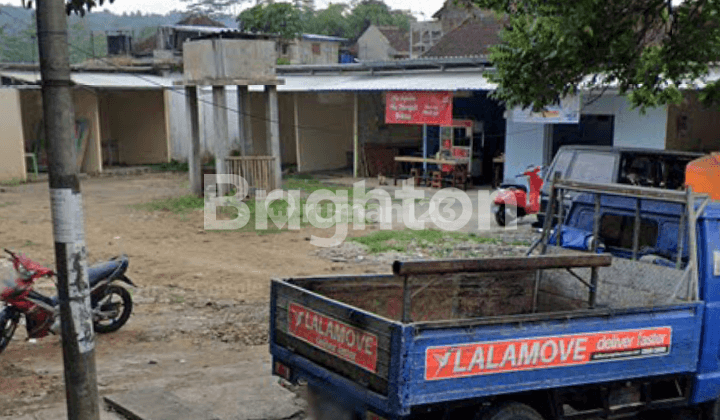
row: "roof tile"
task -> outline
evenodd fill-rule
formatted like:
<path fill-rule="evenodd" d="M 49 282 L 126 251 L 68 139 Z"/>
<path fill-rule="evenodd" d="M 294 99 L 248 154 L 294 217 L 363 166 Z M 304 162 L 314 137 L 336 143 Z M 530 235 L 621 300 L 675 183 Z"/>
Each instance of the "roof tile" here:
<path fill-rule="evenodd" d="M 399 52 L 405 52 L 409 51 L 409 45 L 410 41 L 409 36 L 409 31 L 404 31 L 398 27 L 394 26 L 377 26 L 378 30 L 387 38 L 392 48 Z"/>
<path fill-rule="evenodd" d="M 503 27 L 503 21 L 491 16 L 480 19 L 474 18 L 468 18 L 459 26 L 446 34 L 432 47 L 422 56 L 429 57 L 455 57 L 484 55 L 488 53 L 488 48 L 501 42 L 499 34 Z"/>

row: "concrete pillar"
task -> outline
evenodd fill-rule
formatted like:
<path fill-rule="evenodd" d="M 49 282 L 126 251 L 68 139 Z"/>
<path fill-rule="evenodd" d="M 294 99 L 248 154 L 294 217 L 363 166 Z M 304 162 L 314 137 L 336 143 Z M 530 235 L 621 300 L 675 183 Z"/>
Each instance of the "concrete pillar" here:
<path fill-rule="evenodd" d="M 226 159 L 229 153 L 229 133 L 227 109 L 226 92 L 225 86 L 212 86 L 213 104 L 213 120 L 215 137 L 213 140 L 216 170 L 216 174 L 228 174 L 228 167 L 226 163 Z M 218 184 L 218 194 L 224 195 L 224 189 Z"/>
<path fill-rule="evenodd" d="M 294 124 L 296 143 L 296 154 L 297 168 L 297 172 L 302 172 L 302 153 L 301 144 L 300 127 L 300 123 L 298 101 L 298 92 L 293 92 L 294 112 Z"/>
<path fill-rule="evenodd" d="M 190 141 L 191 141 L 188 159 L 189 168 L 190 184 L 192 193 L 198 196 L 202 196 L 203 190 L 201 162 L 200 149 L 200 125 L 198 103 L 198 90 L 197 86 L 186 86 L 185 89 L 187 120 L 190 126 Z"/>
<path fill-rule="evenodd" d="M 253 147 L 251 108 L 248 86 L 237 86 L 238 104 L 238 119 L 239 127 L 240 145 L 243 156 L 252 156 L 254 152 Z"/>
<path fill-rule="evenodd" d="M 281 154 L 280 143 L 279 118 L 277 86 L 272 85 L 265 86 L 266 92 L 266 105 L 267 110 L 266 114 L 267 130 L 267 149 L 271 156 L 275 157 L 275 172 L 274 176 L 275 180 L 274 185 L 275 188 L 282 188 Z"/>

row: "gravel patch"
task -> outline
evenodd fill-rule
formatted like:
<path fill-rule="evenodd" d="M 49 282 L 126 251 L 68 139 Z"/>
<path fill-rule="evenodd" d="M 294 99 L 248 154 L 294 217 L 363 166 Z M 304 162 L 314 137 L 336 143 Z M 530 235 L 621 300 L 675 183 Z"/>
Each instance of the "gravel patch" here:
<path fill-rule="evenodd" d="M 313 253 L 318 257 L 338 263 L 348 263 L 368 265 L 391 265 L 395 260 L 406 261 L 433 259 L 479 258 L 520 256 L 525 254 L 530 245 L 538 238 L 541 234 L 528 230 L 509 232 L 500 232 L 494 235 L 485 235 L 478 238 L 471 238 L 465 241 L 454 238 L 449 238 L 431 243 L 423 240 L 413 240 L 408 243 L 405 251 L 395 251 L 371 254 L 366 246 L 352 241 L 346 241 L 339 246 L 319 249 Z M 392 241 L 388 241 L 388 245 L 394 245 Z"/>

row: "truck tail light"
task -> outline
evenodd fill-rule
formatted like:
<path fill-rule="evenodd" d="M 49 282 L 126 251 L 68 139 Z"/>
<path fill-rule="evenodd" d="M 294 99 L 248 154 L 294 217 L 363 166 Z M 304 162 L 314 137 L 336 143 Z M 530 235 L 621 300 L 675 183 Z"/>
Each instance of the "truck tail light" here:
<path fill-rule="evenodd" d="M 276 361 L 274 364 L 274 374 L 281 377 L 287 381 L 291 381 L 291 379 L 292 373 L 290 368 L 285 365 L 281 363 Z"/>

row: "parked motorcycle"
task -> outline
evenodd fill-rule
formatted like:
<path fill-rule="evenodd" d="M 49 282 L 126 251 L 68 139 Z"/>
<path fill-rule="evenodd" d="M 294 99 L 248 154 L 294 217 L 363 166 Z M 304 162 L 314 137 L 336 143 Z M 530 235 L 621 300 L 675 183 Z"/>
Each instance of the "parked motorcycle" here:
<path fill-rule="evenodd" d="M 58 297 L 49 297 L 34 290 L 34 282 L 43 277 L 54 278 L 55 274 L 52 270 L 41 265 L 24 256 L 5 249 L 12 261 L 13 268 L 17 275 L 15 279 L 1 279 L 0 301 L 6 306 L 0 311 L 0 353 L 6 348 L 14 334 L 20 319 L 24 314 L 28 338 L 42 338 L 51 333 L 58 334 L 60 329 L 60 310 Z M 132 299 L 128 289 L 116 283 L 119 281 L 131 286 L 136 286 L 125 274 L 130 263 L 126 256 L 122 256 L 88 267 L 88 272 L 94 329 L 99 333 L 107 333 L 116 331 L 126 323 L 132 311 Z"/>
<path fill-rule="evenodd" d="M 500 186 L 498 193 L 493 203 L 493 211 L 496 221 L 499 225 L 504 227 L 509 221 L 529 215 L 538 213 L 540 206 L 540 192 L 544 183 L 541 173 L 542 167 L 530 165 L 522 174 L 515 175 L 518 177 L 527 177 L 530 188 L 529 194 L 526 186 L 519 184 L 504 184 Z"/>

